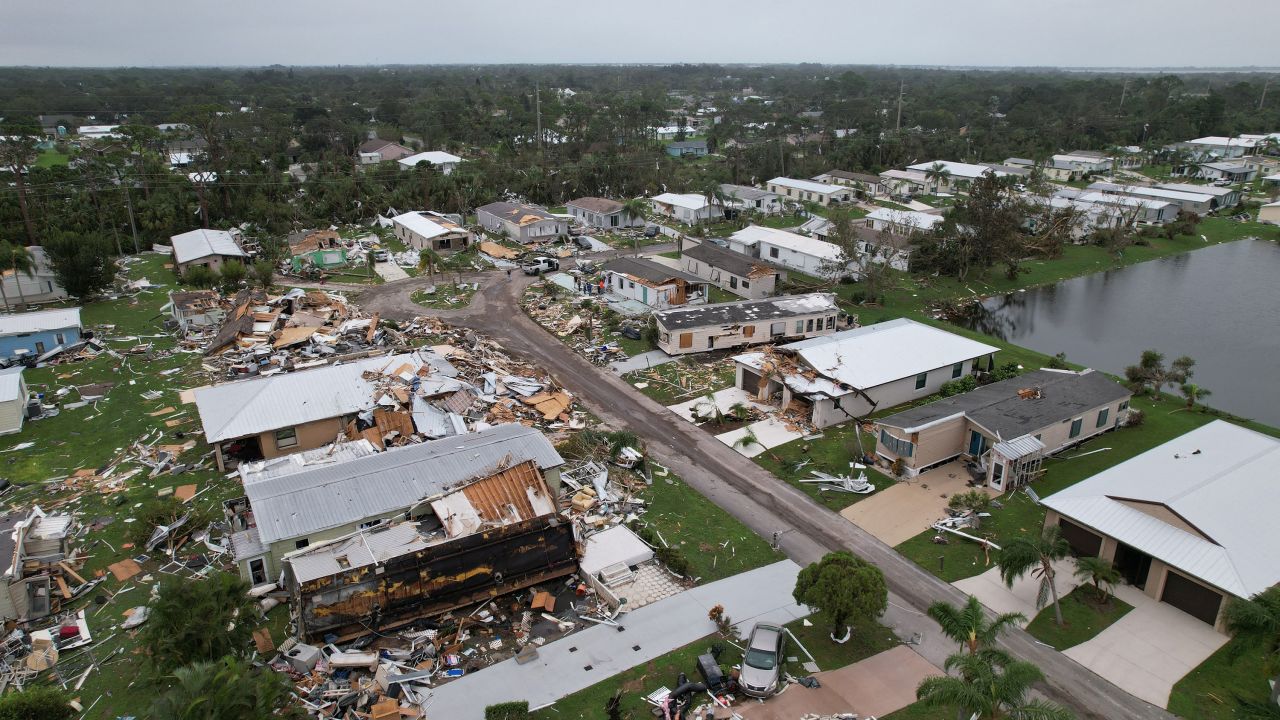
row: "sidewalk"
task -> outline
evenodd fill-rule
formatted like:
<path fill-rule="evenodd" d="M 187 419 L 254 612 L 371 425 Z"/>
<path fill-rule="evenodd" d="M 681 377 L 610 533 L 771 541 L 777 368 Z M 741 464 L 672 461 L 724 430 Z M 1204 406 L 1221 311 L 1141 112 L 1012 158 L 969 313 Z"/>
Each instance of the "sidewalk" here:
<path fill-rule="evenodd" d="M 511 659 L 444 685 L 432 692 L 427 710 L 428 717 L 456 720 L 483 720 L 485 706 L 507 701 L 527 700 L 531 708 L 541 707 L 711 634 L 716 629 L 708 617 L 709 608 L 721 603 L 727 614 L 748 632 L 754 622 L 767 619 L 781 624 L 808 615 L 807 608 L 795 604 L 791 595 L 800 566 L 786 560 L 692 589 L 622 616 L 623 631 L 599 624 L 539 648 L 539 658 L 523 666 Z"/>

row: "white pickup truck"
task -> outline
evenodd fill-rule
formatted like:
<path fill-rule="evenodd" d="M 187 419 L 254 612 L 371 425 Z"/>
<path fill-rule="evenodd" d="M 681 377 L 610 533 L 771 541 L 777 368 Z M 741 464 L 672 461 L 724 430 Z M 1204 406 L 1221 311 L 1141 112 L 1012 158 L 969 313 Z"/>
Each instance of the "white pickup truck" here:
<path fill-rule="evenodd" d="M 557 270 L 561 267 L 558 260 L 547 257 L 536 257 L 522 265 L 523 272 L 527 275 L 539 275 L 546 272 Z"/>

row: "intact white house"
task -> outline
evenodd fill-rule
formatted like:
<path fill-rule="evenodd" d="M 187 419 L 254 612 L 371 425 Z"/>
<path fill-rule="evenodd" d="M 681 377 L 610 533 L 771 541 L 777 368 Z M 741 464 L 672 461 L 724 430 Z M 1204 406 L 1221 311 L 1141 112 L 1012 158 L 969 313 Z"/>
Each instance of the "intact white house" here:
<path fill-rule="evenodd" d="M 175 270 L 182 275 L 190 268 L 196 266 L 204 266 L 216 271 L 226 262 L 231 261 L 247 262 L 248 256 L 239 245 L 240 234 L 238 230 L 229 230 L 199 229 L 171 236 L 170 241 L 174 258 Z"/>
<path fill-rule="evenodd" d="M 807 409 L 809 421 L 820 429 L 937 393 L 942 384 L 992 366 L 997 348 L 905 318 L 784 345 L 789 360 L 781 363 L 775 355 L 761 352 L 736 355 L 735 386 L 752 394 L 760 402 L 789 407 L 794 401 Z"/>
<path fill-rule="evenodd" d="M 718 219 L 724 217 L 724 209 L 721 205 L 711 202 L 705 195 L 690 193 L 679 194 L 675 193 L 663 193 L 650 198 L 650 202 L 655 212 L 691 225 Z"/>
<path fill-rule="evenodd" d="M 411 211 L 391 218 L 395 236 L 411 248 L 418 250 L 428 249 L 439 252 L 451 252 L 464 249 L 474 241 L 472 233 L 440 214 L 428 211 Z"/>
<path fill-rule="evenodd" d="M 645 225 L 644 216 L 636 216 L 626 211 L 622 203 L 615 200 L 597 197 L 583 197 L 566 202 L 566 211 L 579 222 L 590 227 L 602 229 L 624 228 Z"/>
<path fill-rule="evenodd" d="M 853 273 L 857 266 L 848 258 L 844 258 L 840 248 L 832 243 L 782 230 L 753 225 L 732 234 L 728 239 L 730 249 L 764 261 L 813 276 L 826 278 L 843 276 Z"/>
<path fill-rule="evenodd" d="M 854 190 L 847 186 L 835 185 L 808 180 L 783 177 L 776 177 L 766 183 L 768 190 L 788 200 L 799 202 L 814 202 L 824 206 L 853 201 L 855 194 Z"/>
<path fill-rule="evenodd" d="M 892 233 L 905 235 L 917 231 L 928 231 L 945 221 L 942 215 L 922 212 L 887 208 L 880 208 L 869 213 L 865 218 L 867 226 L 878 231 L 887 231 Z"/>
<path fill-rule="evenodd" d="M 402 158 L 397 161 L 400 166 L 407 168 L 412 168 L 422 163 L 428 163 L 444 175 L 451 174 L 464 159 L 460 157 L 443 151 L 425 151 Z"/>
<path fill-rule="evenodd" d="M 736 210 L 757 212 L 768 215 L 781 213 L 783 209 L 782 200 L 776 193 L 754 187 L 730 184 L 720 184 L 720 191 L 726 198 L 725 202 L 728 207 Z"/>

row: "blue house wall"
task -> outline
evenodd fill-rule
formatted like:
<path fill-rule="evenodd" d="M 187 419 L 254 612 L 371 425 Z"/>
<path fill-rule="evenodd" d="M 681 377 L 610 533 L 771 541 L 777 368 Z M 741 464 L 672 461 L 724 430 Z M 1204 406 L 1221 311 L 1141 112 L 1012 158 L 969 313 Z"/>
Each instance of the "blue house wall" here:
<path fill-rule="evenodd" d="M 79 341 L 81 334 L 80 329 L 74 325 L 65 328 L 39 331 L 30 333 L 0 336 L 0 357 L 12 357 L 20 350 L 25 350 L 35 355 L 41 354 L 61 345 L 65 346 Z"/>

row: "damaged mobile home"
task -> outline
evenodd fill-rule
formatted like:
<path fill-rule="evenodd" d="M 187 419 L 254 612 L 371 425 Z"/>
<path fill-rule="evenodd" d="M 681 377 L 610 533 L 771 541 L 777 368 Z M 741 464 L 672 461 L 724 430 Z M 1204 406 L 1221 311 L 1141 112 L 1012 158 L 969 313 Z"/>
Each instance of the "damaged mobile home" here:
<path fill-rule="evenodd" d="M 47 513 L 35 506 L 25 517 L 14 515 L 0 525 L 0 544 L 11 563 L 3 575 L 4 587 L 0 595 L 0 618 L 7 620 L 33 620 L 57 613 L 63 600 L 70 600 L 75 596 L 63 576 L 66 571 L 66 561 L 71 558 L 70 540 L 76 529 L 74 519 L 69 515 Z"/>

